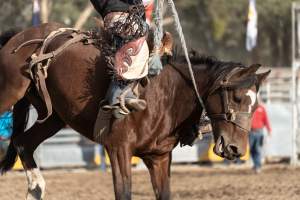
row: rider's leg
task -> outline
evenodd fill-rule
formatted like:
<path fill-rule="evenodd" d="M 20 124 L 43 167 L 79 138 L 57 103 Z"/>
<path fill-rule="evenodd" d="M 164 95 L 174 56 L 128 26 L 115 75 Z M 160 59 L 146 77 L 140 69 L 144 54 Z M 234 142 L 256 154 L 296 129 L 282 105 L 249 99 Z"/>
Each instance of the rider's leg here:
<path fill-rule="evenodd" d="M 108 33 L 111 40 L 110 48 L 106 51 L 108 61 L 114 60 L 114 62 L 108 62 L 113 70 L 114 76 L 109 88 L 106 98 L 110 106 L 120 105 L 123 114 L 129 114 L 128 109 L 125 104 L 131 109 L 139 111 L 146 109 L 146 102 L 140 99 L 134 94 L 130 85 L 135 80 L 146 76 L 148 72 L 148 65 L 146 62 L 148 61 L 149 53 L 148 45 L 145 41 L 145 36 L 148 30 L 148 26 L 142 16 L 144 15 L 144 10 L 139 10 L 127 12 L 112 12 L 107 14 L 104 19 L 104 26 L 107 33 Z M 143 69 L 142 70 L 135 68 L 137 66 Z M 137 61 L 139 65 L 133 66 Z M 123 93 L 123 98 L 119 98 Z M 127 73 L 129 76 L 124 75 Z M 135 73 L 131 73 L 132 70 Z"/>

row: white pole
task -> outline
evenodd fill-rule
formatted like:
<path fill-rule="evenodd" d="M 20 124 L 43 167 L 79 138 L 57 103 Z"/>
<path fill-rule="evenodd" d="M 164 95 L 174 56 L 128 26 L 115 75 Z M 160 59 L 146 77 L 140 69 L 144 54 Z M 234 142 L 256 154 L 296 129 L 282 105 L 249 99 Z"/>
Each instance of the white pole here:
<path fill-rule="evenodd" d="M 267 105 L 270 105 L 271 103 L 271 80 L 269 80 L 268 82 L 267 80 L 266 87 L 266 99 Z"/>
<path fill-rule="evenodd" d="M 50 7 L 49 4 L 49 0 L 41 0 L 41 19 L 42 23 L 46 23 L 48 22 L 49 14 L 50 14 L 49 11 Z"/>
<path fill-rule="evenodd" d="M 298 117 L 297 106 L 296 99 L 297 101 L 296 92 L 296 75 L 297 71 L 295 66 L 293 66 L 292 73 L 292 83 L 293 87 L 292 94 L 292 115 L 293 119 L 292 124 L 292 136 L 291 141 L 292 147 L 291 145 L 292 150 L 291 154 L 291 165 L 296 165 L 297 161 L 297 156 L 296 143 L 296 139 L 298 127 Z"/>
<path fill-rule="evenodd" d="M 292 136 L 291 140 L 292 144 L 292 148 L 290 164 L 295 166 L 297 163 L 297 158 L 296 139 L 298 127 L 298 120 L 297 101 L 297 91 L 296 93 L 297 87 L 296 88 L 297 69 L 298 67 L 295 60 L 296 52 L 296 40 L 296 36 L 295 31 L 296 31 L 300 31 L 298 26 L 296 30 L 295 23 L 296 18 L 295 17 L 296 13 L 295 11 L 296 5 L 294 2 L 292 5 L 292 52 L 293 56 L 292 71 L 292 120 Z M 296 19 L 298 20 L 300 20 L 300 19 Z"/>

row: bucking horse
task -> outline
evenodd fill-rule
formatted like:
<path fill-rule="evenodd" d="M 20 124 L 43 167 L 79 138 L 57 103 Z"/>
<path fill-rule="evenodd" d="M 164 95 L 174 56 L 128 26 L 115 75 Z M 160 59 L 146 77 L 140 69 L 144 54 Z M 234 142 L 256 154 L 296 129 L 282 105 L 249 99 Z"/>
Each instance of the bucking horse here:
<path fill-rule="evenodd" d="M 143 87 L 138 87 L 141 98 L 147 100 L 147 107 L 144 111 L 133 112 L 124 118 L 112 120 L 110 131 L 99 138 L 95 138 L 93 131 L 99 108 L 100 101 L 104 99 L 109 83 L 110 77 L 107 71 L 107 64 L 101 52 L 101 45 L 92 43 L 77 42 L 67 47 L 61 52 L 51 58 L 51 62 L 47 63 L 45 85 L 47 89 L 53 110 L 51 115 L 46 117 L 49 111 L 45 96 L 41 95 L 37 84 L 30 74 L 35 74 L 35 70 L 29 67 L 32 55 L 37 54 L 41 51 L 41 42 L 52 32 L 65 26 L 54 23 L 50 23 L 30 28 L 16 34 L 12 34 L 1 37 L 0 64 L 0 114 L 13 106 L 13 133 L 6 155 L 0 163 L 0 168 L 3 174 L 13 167 L 18 155 L 21 159 L 28 181 L 28 191 L 26 199 L 43 199 L 45 194 L 45 181 L 34 159 L 33 154 L 39 144 L 55 134 L 67 125 L 91 140 L 103 144 L 110 158 L 116 200 L 131 200 L 131 159 L 133 155 L 142 158 L 149 171 L 156 199 L 161 200 L 171 199 L 170 188 L 170 175 L 171 153 L 181 139 L 188 136 L 187 131 L 192 126 L 198 122 L 203 109 L 199 103 L 193 88 L 186 61 L 180 56 L 175 56 L 167 60 L 161 73 L 154 77 L 150 77 L 149 83 Z M 261 66 L 257 64 L 246 67 L 240 63 L 220 61 L 209 57 L 198 56 L 194 54 L 190 57 L 199 93 L 204 101 L 206 111 L 211 121 L 215 143 L 214 152 L 218 155 L 232 160 L 246 153 L 251 116 L 257 105 L 257 95 L 260 85 L 270 72 L 256 73 Z M 67 42 L 69 38 L 66 34 L 53 39 L 45 48 L 45 52 L 53 52 Z M 25 131 L 30 104 L 35 107 L 39 115 L 39 121 Z"/>

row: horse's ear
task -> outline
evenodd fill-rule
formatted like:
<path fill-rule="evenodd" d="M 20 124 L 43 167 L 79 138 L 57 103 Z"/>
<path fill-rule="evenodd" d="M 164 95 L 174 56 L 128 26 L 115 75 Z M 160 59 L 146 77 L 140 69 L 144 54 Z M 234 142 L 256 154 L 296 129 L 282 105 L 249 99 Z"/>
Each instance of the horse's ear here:
<path fill-rule="evenodd" d="M 240 71 L 235 74 L 235 77 L 242 79 L 246 77 L 248 77 L 252 75 L 255 75 L 255 72 L 262 66 L 259 64 L 254 64 L 248 67 L 244 68 Z"/>
<path fill-rule="evenodd" d="M 269 70 L 266 72 L 255 75 L 257 76 L 258 84 L 260 85 L 267 77 L 271 72 L 271 70 Z"/>
<path fill-rule="evenodd" d="M 261 66 L 260 64 L 252 64 L 252 65 L 248 67 L 242 71 L 243 75 L 250 75 L 255 73 Z"/>
<path fill-rule="evenodd" d="M 164 54 L 171 56 L 172 56 L 173 45 L 174 41 L 172 34 L 168 32 L 165 32 L 162 39 L 162 46 L 160 52 L 161 57 Z"/>

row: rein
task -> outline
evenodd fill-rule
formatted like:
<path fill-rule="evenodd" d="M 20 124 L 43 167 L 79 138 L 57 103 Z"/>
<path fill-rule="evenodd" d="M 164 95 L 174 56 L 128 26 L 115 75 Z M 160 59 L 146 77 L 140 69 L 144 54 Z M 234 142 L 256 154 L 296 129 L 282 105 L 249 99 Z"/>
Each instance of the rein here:
<path fill-rule="evenodd" d="M 175 26 L 180 38 L 181 43 L 183 48 L 186 60 L 188 64 L 189 73 L 191 77 L 191 79 L 196 96 L 202 108 L 201 118 L 205 118 L 205 115 L 206 111 L 204 102 L 199 93 L 199 91 L 196 82 L 193 70 L 192 71 L 192 66 L 189 56 L 185 39 L 181 25 L 177 11 L 174 3 L 173 0 L 168 0 L 168 3 L 172 10 L 172 14 L 174 18 L 175 22 Z"/>

